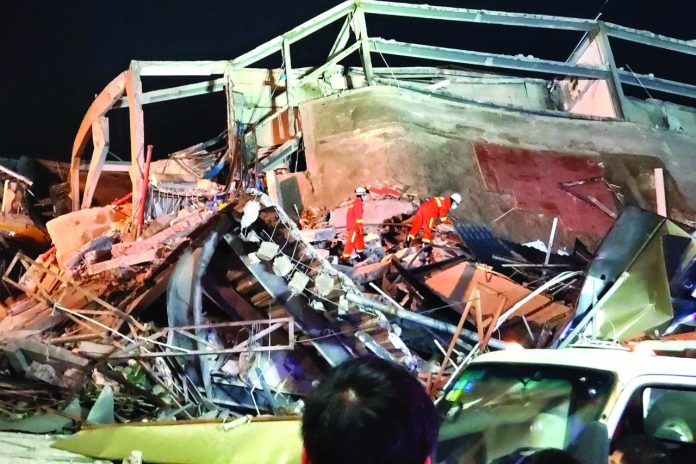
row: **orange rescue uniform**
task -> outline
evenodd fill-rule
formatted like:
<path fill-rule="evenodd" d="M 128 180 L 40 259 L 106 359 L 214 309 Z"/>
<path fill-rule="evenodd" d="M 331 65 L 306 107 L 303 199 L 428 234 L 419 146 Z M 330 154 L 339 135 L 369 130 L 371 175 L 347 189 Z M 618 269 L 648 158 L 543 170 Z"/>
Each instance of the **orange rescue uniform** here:
<path fill-rule="evenodd" d="M 442 197 L 433 197 L 422 204 L 418 209 L 415 215 L 408 237 L 410 240 L 414 239 L 420 230 L 423 229 L 423 234 L 422 241 L 425 243 L 430 243 L 432 239 L 432 231 L 435 225 L 436 218 L 439 218 L 443 224 L 452 224 L 447 217 L 452 202 L 450 198 Z"/>
<path fill-rule="evenodd" d="M 354 250 L 355 251 L 360 254 L 364 249 L 364 241 L 363 206 L 363 202 L 360 197 L 356 197 L 348 208 L 346 220 L 346 225 L 348 234 L 344 250 L 342 255 L 344 259 L 348 259 Z"/>

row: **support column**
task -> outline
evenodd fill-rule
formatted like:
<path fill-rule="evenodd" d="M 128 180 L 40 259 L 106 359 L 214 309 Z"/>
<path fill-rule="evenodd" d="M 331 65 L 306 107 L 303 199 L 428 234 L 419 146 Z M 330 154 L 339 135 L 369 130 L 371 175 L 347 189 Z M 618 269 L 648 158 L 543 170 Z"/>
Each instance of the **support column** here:
<path fill-rule="evenodd" d="M 286 94 L 288 110 L 288 136 L 290 137 L 296 134 L 297 130 L 296 125 L 296 107 L 295 109 L 296 101 L 295 95 L 296 87 L 296 82 L 292 70 L 292 65 L 290 49 L 290 42 L 284 38 L 283 41 L 282 54 L 284 65 L 284 70 L 286 78 Z"/>
<path fill-rule="evenodd" d="M 354 28 L 356 32 L 356 38 L 360 41 L 361 45 L 362 62 L 366 79 L 368 85 L 373 85 L 374 81 L 373 76 L 373 71 L 371 59 L 369 38 L 367 34 L 366 24 L 364 12 L 359 4 L 358 5 L 353 15 Z"/>
<path fill-rule="evenodd" d="M 224 87 L 227 107 L 227 122 L 228 144 L 228 156 L 230 165 L 231 177 L 228 186 L 231 188 L 239 163 L 237 162 L 235 150 L 237 139 L 233 91 L 232 68 L 228 65 L 224 75 L 225 83 Z M 236 184 L 234 188 L 238 187 Z"/>
<path fill-rule="evenodd" d="M 131 166 L 129 172 L 131 180 L 133 193 L 132 202 L 134 207 L 138 206 L 141 200 L 141 184 L 143 180 L 144 160 L 144 119 L 142 107 L 142 86 L 139 65 L 136 61 L 133 61 L 128 72 L 126 82 L 126 92 L 128 100 L 129 117 L 130 125 Z"/>
<path fill-rule="evenodd" d="M 109 150 L 110 143 L 109 138 L 109 127 L 108 118 L 102 116 L 95 120 L 92 125 L 93 152 L 85 185 L 81 208 L 89 208 L 92 203 L 94 193 Z"/>
<path fill-rule="evenodd" d="M 606 31 L 606 27 L 602 22 L 598 22 L 599 29 L 596 36 L 600 50 L 606 64 L 609 68 L 611 73 L 611 78 L 608 82 L 614 108 L 617 118 L 625 119 L 624 106 L 626 99 L 621 84 L 620 78 L 618 74 L 615 62 Z"/>

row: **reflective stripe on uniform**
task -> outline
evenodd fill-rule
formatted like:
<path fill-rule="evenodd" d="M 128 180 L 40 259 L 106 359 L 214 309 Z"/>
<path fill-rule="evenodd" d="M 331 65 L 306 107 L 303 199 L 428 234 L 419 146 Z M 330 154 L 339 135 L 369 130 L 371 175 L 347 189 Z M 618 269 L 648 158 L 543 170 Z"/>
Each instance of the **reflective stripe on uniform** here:
<path fill-rule="evenodd" d="M 363 223 L 363 219 L 358 219 L 357 218 L 356 223 Z"/>
<path fill-rule="evenodd" d="M 354 230 L 351 237 L 351 243 L 354 243 L 356 238 L 356 233 Z"/>
<path fill-rule="evenodd" d="M 426 243 L 430 243 L 431 241 L 431 240 L 426 238 L 422 238 L 422 242 Z"/>
<path fill-rule="evenodd" d="M 442 197 L 434 197 L 435 200 L 438 207 L 442 207 Z"/>
<path fill-rule="evenodd" d="M 408 234 L 408 238 L 410 239 L 414 239 L 415 237 L 414 235 L 410 234 Z"/>
<path fill-rule="evenodd" d="M 433 228 L 434 222 L 434 218 L 430 218 L 429 223 L 429 228 Z"/>
<path fill-rule="evenodd" d="M 440 220 L 444 222 L 445 221 L 447 221 L 447 217 L 441 217 Z"/>

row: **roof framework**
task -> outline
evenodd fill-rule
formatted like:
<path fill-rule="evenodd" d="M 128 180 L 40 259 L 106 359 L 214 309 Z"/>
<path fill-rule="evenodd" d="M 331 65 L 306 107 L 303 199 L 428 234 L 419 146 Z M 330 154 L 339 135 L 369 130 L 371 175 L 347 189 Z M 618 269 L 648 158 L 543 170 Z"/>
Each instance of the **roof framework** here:
<path fill-rule="evenodd" d="M 249 67 L 276 53 L 282 55 L 286 104 L 282 111 L 288 111 L 292 120 L 298 102 L 297 89 L 314 80 L 352 54 L 359 52 L 367 86 L 382 83 L 375 75 L 371 59 L 373 53 L 480 66 L 485 68 L 546 74 L 558 78 L 571 77 L 607 81 L 617 119 L 625 119 L 625 104 L 624 85 L 633 86 L 696 99 L 696 85 L 625 71 L 615 65 L 609 38 L 624 40 L 686 55 L 696 55 L 696 45 L 685 41 L 597 20 L 424 5 L 417 5 L 375 0 L 348 0 L 232 60 L 208 61 L 132 61 L 129 68 L 114 79 L 96 98 L 86 113 L 74 142 L 71 157 L 70 180 L 73 209 L 90 206 L 91 199 L 109 144 L 107 111 L 128 107 L 131 133 L 131 173 L 134 205 L 140 201 L 140 185 L 143 170 L 145 141 L 142 105 L 224 91 L 228 102 L 228 141 L 231 154 L 235 143 L 234 86 L 231 77 L 231 71 Z M 401 42 L 368 36 L 366 15 L 384 15 L 435 20 L 574 31 L 584 33 L 582 41 L 564 62 L 521 56 L 516 56 Z M 342 19 L 343 24 L 325 62 L 308 69 L 292 70 L 291 45 Z M 207 78 L 201 82 L 142 93 L 141 78 L 153 76 L 199 76 Z M 89 171 L 85 197 L 80 202 L 79 181 L 79 166 L 82 153 L 90 135 L 94 138 L 95 149 Z M 603 63 L 596 65 L 583 64 L 579 61 L 583 53 L 594 43 L 598 43 Z M 265 119 L 272 120 L 277 114 Z M 280 155 L 287 156 L 285 149 Z"/>

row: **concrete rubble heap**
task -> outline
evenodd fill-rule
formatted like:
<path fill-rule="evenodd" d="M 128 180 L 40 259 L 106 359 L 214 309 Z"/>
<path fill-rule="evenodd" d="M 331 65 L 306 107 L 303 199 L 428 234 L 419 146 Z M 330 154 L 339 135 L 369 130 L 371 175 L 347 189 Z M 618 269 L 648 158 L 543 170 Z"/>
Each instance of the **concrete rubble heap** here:
<path fill-rule="evenodd" d="M 38 200 L 30 178 L 6 168 L 0 227 L 3 272 L 0 290 L 0 429 L 39 432 L 61 431 L 85 424 L 195 418 L 241 418 L 248 414 L 298 415 L 312 386 L 331 367 L 366 353 L 403 364 L 437 398 L 449 377 L 485 350 L 562 347 L 588 338 L 624 343 L 645 339 L 696 339 L 696 242 L 690 192 L 696 187 L 688 172 L 696 143 L 674 127 L 658 132 L 611 114 L 561 114 L 548 91 L 576 88 L 564 81 L 521 81 L 483 73 L 424 67 L 388 71 L 397 88 L 384 84 L 387 73 L 369 64 L 370 46 L 399 46 L 382 39 L 368 40 L 362 16 L 348 18 L 337 47 L 346 47 L 352 30 L 361 37 L 345 51 L 365 47 L 363 69 L 343 70 L 335 60 L 345 52 L 333 49 L 331 62 L 309 71 L 290 68 L 289 44 L 308 35 L 308 27 L 361 11 L 363 3 L 345 2 L 310 24 L 236 60 L 221 62 L 134 62 L 92 101 L 75 139 L 67 182 L 57 182 Z M 227 99 L 227 129 L 219 136 L 155 160 L 144 142 L 143 104 L 223 90 Z M 418 206 L 434 195 L 446 195 L 459 191 L 462 205 L 450 212 L 454 225 L 438 224 L 431 244 L 416 238 L 406 247 L 406 236 Z M 338 260 L 347 239 L 347 210 L 359 185 L 370 190 L 364 209 L 365 255 L 346 263 Z M 108 110 L 129 108 L 132 156 L 128 164 L 108 163 Z M 545 92 L 532 109 L 458 97 L 475 86 L 520 85 L 528 97 Z M 210 81 L 142 94 L 140 76 L 164 76 L 172 69 L 176 76 L 223 76 Z M 284 70 L 256 70 L 245 67 L 272 48 L 283 45 Z M 606 85 L 603 68 L 561 63 L 562 69 L 575 68 Z M 91 133 L 94 151 L 86 177 L 81 175 L 80 158 Z M 600 92 L 604 110 L 616 96 Z M 670 156 L 648 156 L 663 145 Z M 255 101 L 239 97 L 261 94 Z"/>

